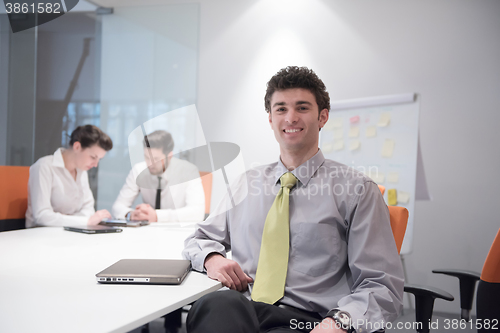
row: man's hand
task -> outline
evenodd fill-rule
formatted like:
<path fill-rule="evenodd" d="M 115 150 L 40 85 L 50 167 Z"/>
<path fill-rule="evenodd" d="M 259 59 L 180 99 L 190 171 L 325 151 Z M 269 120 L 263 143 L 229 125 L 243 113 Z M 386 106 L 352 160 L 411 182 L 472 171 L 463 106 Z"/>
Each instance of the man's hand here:
<path fill-rule="evenodd" d="M 111 218 L 112 217 L 110 213 L 106 210 L 104 209 L 96 212 L 90 217 L 87 223 L 88 226 L 98 225 L 102 220 Z"/>
<path fill-rule="evenodd" d="M 157 222 L 158 218 L 157 217 L 156 210 L 152 208 L 149 204 L 141 204 L 137 205 L 135 210 L 131 212 L 131 220 L 140 221 L 146 220 L 150 222 Z"/>
<path fill-rule="evenodd" d="M 312 333 L 320 333 L 324 332 L 325 333 L 336 333 L 338 332 L 347 333 L 347 330 L 340 328 L 340 324 L 339 326 L 334 319 L 330 318 L 325 318 L 316 328 L 309 332 Z"/>
<path fill-rule="evenodd" d="M 221 282 L 225 287 L 242 292 L 248 290 L 248 283 L 253 282 L 253 279 L 244 273 L 238 263 L 232 260 L 225 258 L 218 253 L 212 253 L 207 256 L 204 266 L 206 267 L 208 277 Z"/>

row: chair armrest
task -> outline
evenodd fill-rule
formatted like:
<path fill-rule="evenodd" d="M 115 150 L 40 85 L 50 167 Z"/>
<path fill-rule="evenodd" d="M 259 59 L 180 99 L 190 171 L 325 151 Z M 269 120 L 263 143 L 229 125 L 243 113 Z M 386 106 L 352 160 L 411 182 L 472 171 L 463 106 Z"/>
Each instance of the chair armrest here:
<path fill-rule="evenodd" d="M 416 296 L 431 297 L 432 299 L 439 298 L 449 301 L 453 301 L 454 297 L 450 294 L 447 292 L 437 288 L 417 285 L 405 284 L 404 289 L 405 292 L 411 293 L 415 295 Z"/>
<path fill-rule="evenodd" d="M 463 278 L 471 279 L 477 281 L 480 279 L 480 273 L 465 270 L 449 269 L 436 269 L 431 271 L 434 273 L 439 274 L 443 274 L 451 276 L 454 276 L 460 279 Z"/>
<path fill-rule="evenodd" d="M 480 280 L 480 273 L 465 270 L 449 269 L 441 269 L 437 270 L 433 270 L 432 273 L 442 274 L 456 277 L 459 279 L 460 291 L 461 314 L 461 318 L 466 320 L 466 321 L 470 320 L 470 314 L 472 307 L 474 297 L 475 293 L 475 289 L 477 281 Z"/>
<path fill-rule="evenodd" d="M 445 291 L 441 290 L 437 288 L 415 285 L 405 284 L 404 289 L 405 292 L 412 293 L 415 297 L 415 314 L 416 322 L 421 324 L 420 325 L 421 330 L 416 330 L 421 333 L 427 333 L 430 331 L 434 302 L 435 298 L 440 298 L 449 301 L 453 301 L 454 297 L 450 294 Z"/>

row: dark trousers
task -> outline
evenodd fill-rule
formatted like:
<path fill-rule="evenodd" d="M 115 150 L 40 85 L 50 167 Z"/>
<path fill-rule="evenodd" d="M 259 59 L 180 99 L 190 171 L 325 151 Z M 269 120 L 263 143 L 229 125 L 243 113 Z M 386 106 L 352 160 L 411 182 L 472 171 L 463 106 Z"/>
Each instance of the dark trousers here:
<path fill-rule="evenodd" d="M 297 309 L 281 308 L 277 306 L 264 303 L 251 301 L 237 291 L 231 290 L 216 292 L 206 295 L 198 300 L 192 307 L 188 314 L 187 323 L 187 333 L 247 333 L 270 332 L 276 333 L 281 332 L 309 332 L 323 320 L 318 313 L 304 311 Z"/>

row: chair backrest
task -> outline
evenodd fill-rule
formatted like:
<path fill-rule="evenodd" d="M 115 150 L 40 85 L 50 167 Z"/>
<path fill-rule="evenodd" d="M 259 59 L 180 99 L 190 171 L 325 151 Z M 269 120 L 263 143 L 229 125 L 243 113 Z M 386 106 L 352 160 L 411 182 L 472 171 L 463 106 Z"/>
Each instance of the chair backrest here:
<path fill-rule="evenodd" d="M 209 214 L 210 212 L 211 199 L 212 189 L 212 173 L 208 172 L 201 172 L 200 170 L 200 175 L 202 182 L 203 187 L 205 196 L 205 214 Z"/>
<path fill-rule="evenodd" d="M 398 206 L 388 206 L 389 211 L 390 215 L 390 221 L 392 230 L 396 244 L 398 252 L 400 253 L 404 237 L 406 231 L 409 214 L 408 210 L 406 208 Z"/>
<path fill-rule="evenodd" d="M 492 283 L 500 283 L 500 229 L 499 229 L 491 247 L 484 264 L 481 275 L 481 280 Z"/>
<path fill-rule="evenodd" d="M 393 234 L 396 244 L 398 252 L 400 253 L 404 237 L 406 231 L 409 214 L 408 210 L 406 208 L 398 206 L 388 206 L 389 211 L 390 215 L 390 221 Z M 379 189 L 383 195 L 385 191 L 385 187 L 381 185 L 378 185 Z"/>
<path fill-rule="evenodd" d="M 0 166 L 0 231 L 16 230 L 25 228 L 25 216 L 27 208 L 28 189 L 29 167 L 21 166 Z"/>
<path fill-rule="evenodd" d="M 385 187 L 382 185 L 378 185 L 380 191 L 383 196 L 385 192 Z"/>
<path fill-rule="evenodd" d="M 477 320 L 483 323 L 489 322 L 488 328 L 484 324 L 478 331 L 478 333 L 488 332 L 492 332 L 491 325 L 500 326 L 500 243 L 500 229 L 499 229 L 488 254 L 482 269 L 481 278 L 478 285 L 476 304 Z"/>

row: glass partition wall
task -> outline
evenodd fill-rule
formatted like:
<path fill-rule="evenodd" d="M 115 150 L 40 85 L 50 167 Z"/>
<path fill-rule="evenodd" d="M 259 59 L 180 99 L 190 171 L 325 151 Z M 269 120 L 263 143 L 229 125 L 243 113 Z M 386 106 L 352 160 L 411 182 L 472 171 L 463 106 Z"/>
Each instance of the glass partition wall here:
<path fill-rule="evenodd" d="M 197 62 L 198 56 L 198 14 L 199 8 L 197 4 L 132 7 L 115 8 L 113 15 L 102 15 L 101 84 L 101 127 L 113 138 L 114 147 L 107 158 L 101 162 L 99 173 L 98 208 L 110 209 L 120 190 L 131 167 L 131 160 L 129 154 L 128 138 L 134 129 L 145 125 L 149 120 L 186 106 L 196 103 Z M 168 114 L 168 122 L 156 122 L 156 126 L 151 127 L 145 126 L 146 134 L 161 128 L 171 133 L 175 142 L 174 155 L 194 146 L 203 134 L 198 131 L 197 121 L 186 112 Z"/>
<path fill-rule="evenodd" d="M 127 138 L 134 129 L 156 117 L 186 106 L 196 104 L 196 92 L 198 49 L 199 8 L 197 4 L 113 8 L 113 13 L 99 15 L 94 12 L 70 12 L 41 26 L 12 34 L 6 14 L 0 14 L 0 165 L 31 165 L 39 158 L 69 145 L 69 135 L 78 125 L 93 124 L 100 127 L 113 139 L 114 147 L 100 163 L 98 168 L 89 172 L 89 177 L 96 201 L 97 209 L 110 209 L 131 167 Z M 168 121 L 157 126 L 172 133 L 175 143 L 174 153 L 178 154 L 204 140 L 198 121 L 192 114 L 172 113 Z M 184 156 L 188 160 L 194 157 Z"/>

